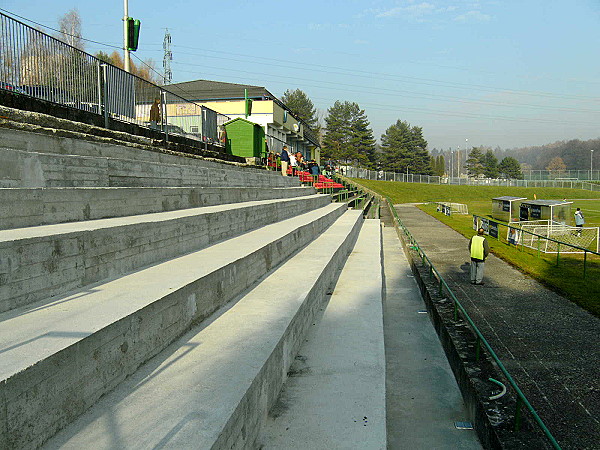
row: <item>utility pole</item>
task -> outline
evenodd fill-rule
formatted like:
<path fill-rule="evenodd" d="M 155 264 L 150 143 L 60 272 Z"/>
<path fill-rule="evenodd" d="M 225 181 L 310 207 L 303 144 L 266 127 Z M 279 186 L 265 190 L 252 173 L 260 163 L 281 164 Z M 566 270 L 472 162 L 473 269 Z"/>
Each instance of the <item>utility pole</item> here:
<path fill-rule="evenodd" d="M 171 35 L 166 28 L 165 35 L 163 43 L 164 54 L 163 61 L 164 77 L 163 75 L 163 85 L 170 84 L 172 80 L 171 62 L 173 58 L 171 50 Z"/>
<path fill-rule="evenodd" d="M 124 69 L 126 72 L 130 72 L 130 52 L 128 48 L 128 29 L 127 20 L 129 16 L 128 13 L 128 0 L 124 0 L 124 6 L 123 29 L 123 38 L 124 60 Z"/>

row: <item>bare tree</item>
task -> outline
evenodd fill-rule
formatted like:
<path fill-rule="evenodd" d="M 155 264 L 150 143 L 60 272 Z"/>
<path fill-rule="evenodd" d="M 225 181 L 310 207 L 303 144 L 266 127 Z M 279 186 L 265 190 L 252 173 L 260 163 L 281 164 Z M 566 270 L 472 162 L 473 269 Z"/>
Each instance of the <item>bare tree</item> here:
<path fill-rule="evenodd" d="M 82 39 L 82 22 L 81 17 L 77 9 L 72 9 L 63 15 L 59 20 L 59 26 L 60 34 L 58 38 L 70 45 L 84 51 L 84 42 Z"/>

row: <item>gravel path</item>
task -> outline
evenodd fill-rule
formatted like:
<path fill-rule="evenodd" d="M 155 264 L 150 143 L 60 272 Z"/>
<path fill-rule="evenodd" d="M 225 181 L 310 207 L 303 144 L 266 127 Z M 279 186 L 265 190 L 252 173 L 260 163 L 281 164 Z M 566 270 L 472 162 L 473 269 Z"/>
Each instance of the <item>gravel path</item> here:
<path fill-rule="evenodd" d="M 492 255 L 485 261 L 484 286 L 470 285 L 469 268 L 468 239 L 412 205 L 396 205 L 399 216 L 448 283 L 545 423 L 564 449 L 600 449 L 600 344 L 600 320 Z M 588 280 L 587 283 L 598 283 L 600 280 Z"/>

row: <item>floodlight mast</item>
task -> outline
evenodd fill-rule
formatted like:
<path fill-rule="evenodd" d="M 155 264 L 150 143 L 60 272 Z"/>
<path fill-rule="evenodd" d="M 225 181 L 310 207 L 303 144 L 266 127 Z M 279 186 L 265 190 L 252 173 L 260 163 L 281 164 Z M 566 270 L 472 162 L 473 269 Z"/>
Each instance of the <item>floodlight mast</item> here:
<path fill-rule="evenodd" d="M 128 0 L 124 0 L 124 6 L 123 29 L 123 38 L 124 60 L 124 70 L 129 73 L 130 71 L 130 52 L 128 48 Z"/>

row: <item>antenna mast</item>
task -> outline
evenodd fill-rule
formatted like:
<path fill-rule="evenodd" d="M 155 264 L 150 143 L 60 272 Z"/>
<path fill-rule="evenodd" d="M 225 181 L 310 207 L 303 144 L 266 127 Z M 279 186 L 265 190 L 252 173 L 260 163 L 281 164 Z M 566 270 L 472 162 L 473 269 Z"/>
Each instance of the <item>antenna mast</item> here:
<path fill-rule="evenodd" d="M 170 84 L 172 79 L 171 62 L 173 58 L 171 50 L 171 36 L 167 28 L 165 32 L 165 35 L 163 43 L 164 54 L 163 61 L 164 76 L 163 77 L 163 85 Z"/>

